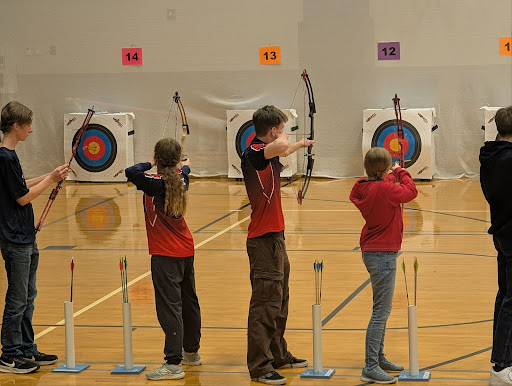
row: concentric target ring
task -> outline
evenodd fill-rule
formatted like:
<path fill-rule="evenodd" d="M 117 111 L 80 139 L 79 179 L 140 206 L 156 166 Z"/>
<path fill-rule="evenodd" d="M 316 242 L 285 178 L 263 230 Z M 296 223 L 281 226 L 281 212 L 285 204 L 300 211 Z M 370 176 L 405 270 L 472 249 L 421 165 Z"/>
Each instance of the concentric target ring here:
<path fill-rule="evenodd" d="M 235 143 L 237 154 L 241 157 L 243 153 L 250 144 L 255 137 L 256 136 L 255 131 L 254 125 L 252 120 L 250 120 L 241 125 L 237 133 Z"/>
<path fill-rule="evenodd" d="M 113 134 L 104 126 L 97 124 L 89 124 L 87 130 L 86 130 L 76 153 L 75 159 L 82 169 L 89 172 L 101 172 L 109 168 L 115 161 L 117 154 L 117 143 Z M 75 133 L 72 144 L 75 143 L 77 133 Z"/>
<path fill-rule="evenodd" d="M 396 120 L 388 120 L 380 125 L 376 130 L 372 138 L 371 147 L 384 147 L 390 152 L 393 162 L 399 162 L 399 151 L 397 129 Z M 419 158 L 421 151 L 421 138 L 416 128 L 410 123 L 406 121 L 403 121 L 404 139 L 404 151 L 405 167 L 407 168 L 413 165 Z"/>

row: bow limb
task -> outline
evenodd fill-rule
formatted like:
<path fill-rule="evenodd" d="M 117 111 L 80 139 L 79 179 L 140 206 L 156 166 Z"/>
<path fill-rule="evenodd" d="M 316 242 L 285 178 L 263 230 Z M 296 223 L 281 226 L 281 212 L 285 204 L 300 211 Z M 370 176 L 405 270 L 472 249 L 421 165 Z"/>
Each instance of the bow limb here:
<path fill-rule="evenodd" d="M 403 127 L 403 123 L 400 105 L 400 97 L 399 99 L 396 93 L 394 99 L 393 97 L 394 109 L 396 118 L 397 132 L 397 136 L 399 151 L 400 166 L 403 168 L 405 167 L 404 142 L 405 142 L 404 135 Z"/>
<path fill-rule="evenodd" d="M 84 134 L 92 117 L 95 112 L 93 106 L 88 112 L 81 127 L 77 132 L 74 143 L 72 149 L 72 153 L 70 158 L 67 165 L 71 165 L 71 163 L 75 157 L 78 147 L 82 140 Z M 41 230 L 43 224 L 56 197 L 62 186 L 63 180 L 60 180 L 50 194 L 49 198 L 46 204 L 35 228 L 36 233 Z"/>
<path fill-rule="evenodd" d="M 304 180 L 302 185 L 298 192 L 297 199 L 300 206 L 302 204 L 302 200 L 305 196 L 309 186 L 313 168 L 314 164 L 314 155 L 312 152 L 313 146 L 312 144 L 307 147 L 307 154 L 304 155 L 307 157 L 307 162 L 306 171 L 303 176 Z M 309 111 L 308 115 L 310 119 L 310 134 L 307 140 L 314 140 L 314 115 L 316 112 L 316 107 L 314 97 L 313 89 L 308 75 L 305 69 L 302 74 L 302 78 L 305 83 L 308 95 L 308 103 Z"/>
<path fill-rule="evenodd" d="M 190 134 L 189 127 L 185 110 L 183 105 L 181 101 L 181 98 L 178 92 L 176 90 L 174 97 L 173 96 L 174 101 L 177 105 L 179 111 L 182 124 L 181 149 L 182 147 L 182 160 L 186 160 L 185 151 L 185 141 L 186 137 Z"/>

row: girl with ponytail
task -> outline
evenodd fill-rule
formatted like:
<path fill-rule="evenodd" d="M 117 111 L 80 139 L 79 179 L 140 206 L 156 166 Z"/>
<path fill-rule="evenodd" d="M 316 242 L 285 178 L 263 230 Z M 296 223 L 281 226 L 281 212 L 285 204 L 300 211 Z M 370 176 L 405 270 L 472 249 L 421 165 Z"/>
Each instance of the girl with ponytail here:
<path fill-rule="evenodd" d="M 181 147 L 178 142 L 170 138 L 166 138 L 159 141 L 155 146 L 153 158 L 148 162 L 140 163 L 126 169 L 125 173 L 129 181 L 136 185 L 137 189 L 143 191 L 144 208 L 149 251 L 151 255 L 151 269 L 155 295 L 157 317 L 165 335 L 164 353 L 166 362 L 159 368 L 145 372 L 148 380 L 182 379 L 185 375 L 180 365 L 201 365 L 201 358 L 198 352 L 201 334 L 201 323 L 200 310 L 195 288 L 194 261 L 194 245 L 192 236 L 184 219 L 187 203 L 186 193 L 189 185 L 190 162 L 187 160 L 180 162 L 182 154 Z M 154 165 L 158 169 L 156 174 L 147 173 Z"/>

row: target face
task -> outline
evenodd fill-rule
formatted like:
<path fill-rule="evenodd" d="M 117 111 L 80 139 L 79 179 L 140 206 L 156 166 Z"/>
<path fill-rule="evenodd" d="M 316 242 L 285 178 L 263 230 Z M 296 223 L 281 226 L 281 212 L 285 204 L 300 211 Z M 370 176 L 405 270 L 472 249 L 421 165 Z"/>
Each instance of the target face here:
<path fill-rule="evenodd" d="M 372 138 L 371 147 L 382 147 L 388 150 L 392 157 L 393 162 L 399 162 L 400 156 L 396 120 L 388 120 L 380 125 L 376 130 Z M 405 168 L 412 166 L 418 159 L 421 152 L 421 139 L 417 130 L 413 125 L 406 121 L 403 121 L 404 141 L 404 154 Z"/>
<path fill-rule="evenodd" d="M 115 161 L 117 153 L 117 144 L 113 134 L 104 126 L 97 124 L 89 124 L 87 129 L 84 134 L 81 142 L 77 150 L 75 158 L 77 162 L 85 171 L 92 172 L 101 172 L 109 168 Z M 75 143 L 77 132 L 73 138 L 72 144 Z"/>
<path fill-rule="evenodd" d="M 256 136 L 255 131 L 254 125 L 252 120 L 246 122 L 242 125 L 238 131 L 236 136 L 235 143 L 237 154 L 241 157 L 243 153 L 250 144 L 255 137 Z"/>

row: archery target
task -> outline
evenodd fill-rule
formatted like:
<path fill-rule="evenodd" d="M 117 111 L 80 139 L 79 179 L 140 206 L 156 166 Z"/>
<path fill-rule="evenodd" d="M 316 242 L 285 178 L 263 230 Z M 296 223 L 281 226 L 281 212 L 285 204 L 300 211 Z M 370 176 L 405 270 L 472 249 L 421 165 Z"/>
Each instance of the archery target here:
<path fill-rule="evenodd" d="M 400 151 L 397 132 L 397 127 L 396 120 L 390 120 L 381 124 L 374 133 L 371 143 L 371 147 L 383 147 L 389 151 L 392 157 L 393 162 L 399 162 L 400 158 Z M 406 168 L 410 167 L 418 160 L 421 150 L 421 138 L 416 128 L 407 121 L 403 121 L 404 141 L 404 164 Z"/>
<path fill-rule="evenodd" d="M 404 165 L 414 179 L 432 179 L 435 172 L 434 151 L 432 137 L 432 128 L 434 125 L 435 110 L 431 107 L 426 109 L 406 109 L 402 110 L 402 116 L 404 136 Z M 367 151 L 372 147 L 382 147 L 388 150 L 392 156 L 393 162 L 399 161 L 399 145 L 397 131 L 397 124 L 394 109 L 368 109 L 363 111 L 363 140 L 362 144 L 363 158 Z"/>
<path fill-rule="evenodd" d="M 479 109 L 484 110 L 484 124 L 483 126 L 485 130 L 485 141 L 494 141 L 497 139 L 498 133 L 495 121 L 495 113 L 502 107 L 492 107 L 484 106 Z"/>
<path fill-rule="evenodd" d="M 241 156 L 245 150 L 256 136 L 254 125 L 252 121 L 252 116 L 256 110 L 227 110 L 227 125 L 228 157 L 228 178 L 243 178 L 241 167 Z M 281 173 L 281 177 L 290 177 L 297 173 L 297 157 L 295 153 L 287 157 L 281 157 L 280 161 L 283 165 L 283 169 Z M 295 132 L 292 132 L 292 128 L 297 126 L 297 118 L 294 110 L 286 109 L 281 110 L 287 115 L 288 120 L 285 124 L 283 131 L 289 134 L 289 142 L 295 142 L 296 138 Z"/>
<path fill-rule="evenodd" d="M 134 161 L 133 152 L 133 121 L 134 117 L 133 113 L 101 113 L 93 115 L 77 149 L 72 167 L 73 172 L 68 175 L 68 179 L 79 181 L 113 182 L 118 181 L 125 182 L 126 178 L 123 172 L 126 167 L 133 165 Z M 85 118 L 85 114 L 66 114 L 64 118 L 64 138 L 65 162 L 68 162 L 80 128 Z"/>

